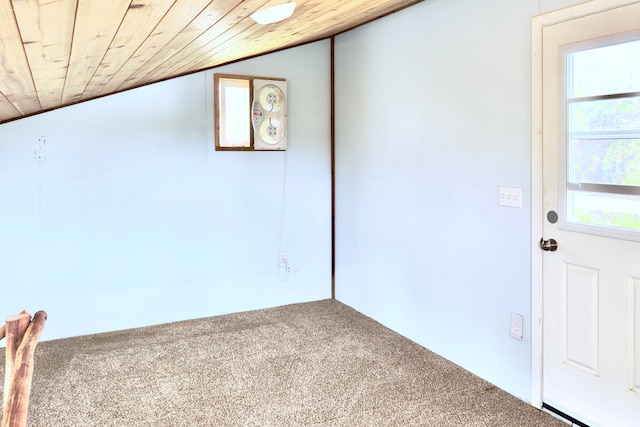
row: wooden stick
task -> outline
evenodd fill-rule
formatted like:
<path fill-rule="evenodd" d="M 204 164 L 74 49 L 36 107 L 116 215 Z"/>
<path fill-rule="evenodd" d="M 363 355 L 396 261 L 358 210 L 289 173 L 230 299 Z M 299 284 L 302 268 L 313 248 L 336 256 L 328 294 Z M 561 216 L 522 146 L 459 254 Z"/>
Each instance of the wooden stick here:
<path fill-rule="evenodd" d="M 34 316 L 28 327 L 17 351 L 15 359 L 15 366 L 9 390 L 9 398 L 4 409 L 2 427 L 26 427 L 29 399 L 34 368 L 34 355 L 37 344 L 42 332 L 47 316 L 46 312 L 42 311 L 37 311 Z"/>
<path fill-rule="evenodd" d="M 5 325 L 3 324 L 4 325 L 0 325 L 0 340 L 2 340 L 5 336 Z"/>
<path fill-rule="evenodd" d="M 5 325 L 6 343 L 5 374 L 3 404 L 3 408 L 6 409 L 9 389 L 14 368 L 16 352 L 29 325 L 32 316 L 25 310 L 23 312 L 17 315 L 7 317 Z"/>

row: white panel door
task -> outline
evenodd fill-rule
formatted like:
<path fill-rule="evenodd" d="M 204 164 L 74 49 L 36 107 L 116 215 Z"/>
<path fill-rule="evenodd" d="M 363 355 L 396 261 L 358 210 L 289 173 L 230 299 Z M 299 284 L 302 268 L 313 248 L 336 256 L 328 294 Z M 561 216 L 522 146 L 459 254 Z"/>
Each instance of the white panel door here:
<path fill-rule="evenodd" d="M 628 427 L 640 425 L 640 40 L 640 14 L 640 2 L 545 27 L 542 34 L 543 94 L 543 243 L 543 380 L 542 391 L 543 403 L 593 427 Z"/>

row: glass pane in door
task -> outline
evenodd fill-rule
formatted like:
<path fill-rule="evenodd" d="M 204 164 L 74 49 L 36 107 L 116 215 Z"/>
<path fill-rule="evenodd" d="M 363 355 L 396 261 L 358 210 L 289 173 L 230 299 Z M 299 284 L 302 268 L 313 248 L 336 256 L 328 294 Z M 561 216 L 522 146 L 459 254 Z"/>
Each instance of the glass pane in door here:
<path fill-rule="evenodd" d="M 577 139 L 570 140 L 569 153 L 569 174 L 568 179 L 569 183 L 582 184 L 587 183 L 632 186 L 640 186 L 640 138 L 610 139 Z"/>
<path fill-rule="evenodd" d="M 565 203 L 565 227 L 571 229 L 571 224 L 578 224 L 579 231 L 608 235 L 610 229 L 627 230 L 631 238 L 640 240 L 640 167 L 640 39 L 628 42 L 570 52 L 566 56 L 566 135 L 565 139 L 566 167 L 566 186 L 562 192 Z"/>
<path fill-rule="evenodd" d="M 580 132 L 587 132 L 607 130 L 611 131 L 632 130 L 636 130 L 640 129 L 640 95 L 636 96 L 601 99 L 585 101 L 569 101 L 569 109 L 570 131 L 573 134 Z"/>
<path fill-rule="evenodd" d="M 572 222 L 633 230 L 640 230 L 640 196 L 632 195 L 608 194 L 610 193 L 576 191 L 568 190 L 568 220 Z"/>
<path fill-rule="evenodd" d="M 640 92 L 640 40 L 625 42 L 571 53 L 571 64 L 575 71 L 569 70 L 573 77 L 569 86 L 569 97 L 573 98 L 603 95 L 615 93 Z"/>

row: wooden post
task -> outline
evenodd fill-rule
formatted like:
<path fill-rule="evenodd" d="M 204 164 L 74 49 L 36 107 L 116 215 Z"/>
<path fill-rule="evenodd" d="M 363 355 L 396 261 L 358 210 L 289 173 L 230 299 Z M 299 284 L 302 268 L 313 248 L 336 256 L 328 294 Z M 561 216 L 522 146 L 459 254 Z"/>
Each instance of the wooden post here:
<path fill-rule="evenodd" d="M 6 328 L 7 340 L 7 360 L 12 358 L 11 375 L 8 385 L 5 379 L 5 389 L 2 427 L 26 427 L 30 391 L 34 367 L 34 355 L 36 346 L 43 330 L 47 315 L 45 311 L 38 311 L 30 322 L 31 317 L 28 313 L 24 312 L 19 315 L 7 318 Z M 9 331 L 14 329 L 22 331 L 23 318 L 27 319 L 27 327 L 17 339 Z M 17 349 L 9 351 L 9 336 L 12 336 L 13 345 L 18 342 Z"/>
<path fill-rule="evenodd" d="M 28 327 L 32 316 L 25 310 L 19 314 L 7 317 L 5 321 L 6 347 L 5 372 L 3 403 L 3 407 L 6 411 L 7 406 L 7 402 L 9 395 L 9 389 L 14 368 L 15 358 L 17 350 Z"/>

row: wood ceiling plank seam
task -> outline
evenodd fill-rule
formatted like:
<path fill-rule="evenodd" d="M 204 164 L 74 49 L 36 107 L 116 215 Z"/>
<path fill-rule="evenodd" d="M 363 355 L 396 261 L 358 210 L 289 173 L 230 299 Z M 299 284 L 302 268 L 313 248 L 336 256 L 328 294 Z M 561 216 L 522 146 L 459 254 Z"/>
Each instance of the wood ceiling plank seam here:
<path fill-rule="evenodd" d="M 331 36 L 331 32 L 315 32 L 302 30 L 298 30 L 296 34 L 291 34 L 288 30 L 284 30 L 275 35 L 266 39 L 261 38 L 245 42 L 243 46 L 246 54 L 255 54 L 259 52 L 267 52 L 277 50 L 281 50 L 285 48 L 310 42 L 316 40 L 322 40 Z M 233 46 L 221 46 L 221 49 L 211 52 L 210 56 L 220 60 L 228 61 L 236 56 L 225 56 L 225 52 L 232 52 L 235 50 Z M 214 64 L 203 62 L 196 65 L 201 68 L 209 68 Z"/>
<path fill-rule="evenodd" d="M 186 69 L 182 67 L 179 69 L 169 69 L 169 71 L 166 67 L 162 70 L 164 76 L 169 75 L 169 76 L 178 74 L 182 74 L 184 71 L 189 72 L 189 69 Z M 182 60 L 180 61 L 189 64 L 193 63 L 192 62 L 191 60 L 186 61 Z M 157 79 L 154 75 L 154 78 L 150 79 L 152 81 Z M 294 44 L 296 42 L 295 39 L 290 43 Z M 247 52 L 247 54 L 251 54 L 254 52 Z M 369 5 L 367 3 L 367 7 L 370 9 Z M 182 55 L 184 55 L 184 51 L 183 50 Z M 199 55 L 198 53 L 195 55 Z"/>
<path fill-rule="evenodd" d="M 109 48 L 112 44 L 133 1 L 129 0 L 113 0 L 109 2 L 96 2 L 92 0 L 80 0 L 77 13 L 80 18 L 76 20 L 73 48 L 70 57 L 69 75 L 74 77 L 68 79 L 69 83 L 65 87 L 63 99 L 65 104 L 73 103 L 83 100 L 84 91 L 94 77 L 97 70 L 104 60 Z M 118 17 L 118 19 L 105 20 L 103 16 Z"/>
<path fill-rule="evenodd" d="M 188 24 L 160 49 L 154 50 L 151 54 L 140 59 L 141 65 L 121 76 L 116 79 L 112 79 L 102 93 L 112 91 L 118 91 L 137 86 L 136 82 L 150 71 L 144 71 L 154 69 L 159 66 L 167 59 L 180 50 L 187 44 L 204 32 L 212 25 L 211 20 L 216 22 L 221 19 L 231 10 L 237 6 L 239 0 L 227 0 L 223 1 L 211 2 L 201 13 L 191 20 Z"/>
<path fill-rule="evenodd" d="M 182 30 L 188 26 L 188 23 L 177 30 L 172 23 L 171 12 L 170 10 L 158 25 L 158 31 L 150 35 L 147 39 L 117 71 L 109 77 L 99 90 L 98 96 L 117 90 L 124 80 L 133 74 L 148 61 L 144 56 L 153 56 L 160 51 L 176 37 Z M 178 0 L 174 5 L 179 14 L 185 10 L 184 4 L 189 2 L 192 8 L 188 10 L 196 10 L 196 14 L 187 13 L 185 18 L 189 23 L 197 16 L 203 13 L 212 2 L 211 0 L 204 0 L 202 7 L 193 7 L 194 1 L 195 0 Z"/>
<path fill-rule="evenodd" d="M 341 31 L 335 33 L 333 36 L 337 36 L 344 33 L 352 30 L 369 23 L 401 11 L 410 7 L 418 4 L 423 2 L 425 0 L 409 0 L 411 1 L 397 2 L 392 2 L 387 12 L 382 15 L 375 18 L 369 18 L 359 23 L 353 25 Z"/>
<path fill-rule="evenodd" d="M 166 73 L 168 75 L 178 75 L 183 73 L 190 68 L 194 68 L 193 64 L 201 57 L 208 54 L 207 52 L 215 50 L 215 46 L 219 46 L 225 44 L 242 35 L 243 32 L 247 29 L 258 26 L 258 24 L 253 24 L 249 23 L 247 27 L 238 29 L 238 25 L 231 26 L 223 33 L 213 39 L 199 50 L 193 51 L 188 54 L 184 51 L 180 52 L 171 59 L 173 60 L 173 65 L 167 66 L 162 69 L 162 73 Z M 227 37 L 221 41 L 223 34 Z M 215 45 L 208 49 L 206 48 L 210 45 Z M 202 52 L 206 49 L 206 52 Z"/>
<path fill-rule="evenodd" d="M 109 81 L 111 76 L 117 73 L 131 56 L 148 38 L 152 34 L 166 14 L 176 2 L 175 0 L 152 1 L 148 0 L 144 4 L 139 1 L 136 3 L 132 1 L 114 37 L 92 76 L 85 86 L 80 98 L 87 99 L 97 96 L 105 85 L 104 80 Z"/>
<path fill-rule="evenodd" d="M 149 57 L 138 59 L 139 66 L 132 72 L 125 76 L 120 76 L 117 87 L 113 85 L 108 89 L 116 91 L 124 90 L 142 85 L 136 83 L 152 69 L 162 65 L 169 58 L 184 48 L 185 45 L 189 43 L 208 28 L 212 24 L 208 21 L 216 21 L 223 18 L 232 8 L 236 6 L 239 0 L 228 0 L 223 2 L 212 2 L 199 14 L 183 27 L 184 28 L 168 41 L 163 48 L 155 51 Z"/>
<path fill-rule="evenodd" d="M 282 0 L 164 0 L 117 0 L 110 2 L 86 0 L 96 7 L 103 5 L 104 15 L 82 23 L 79 0 L 0 0 L 0 123 L 128 89 L 283 50 L 340 34 L 423 1 L 419 0 L 299 0 L 293 16 L 282 23 L 259 26 L 249 19 L 249 14 L 266 6 L 280 4 Z M 109 18 L 117 22 L 106 23 Z M 112 5 L 121 1 L 121 6 Z"/>
<path fill-rule="evenodd" d="M 0 91 L 22 116 L 42 109 L 29 63 L 26 51 L 12 4 L 10 0 L 3 0 L 0 10 L 0 56 L 1 60 L 0 67 L 3 77 L 0 81 Z"/>
<path fill-rule="evenodd" d="M 397 8 L 397 2 L 377 2 L 380 3 L 385 3 L 382 8 L 369 7 L 363 12 L 352 14 L 350 20 L 343 25 L 339 25 L 336 29 L 335 24 L 325 26 L 325 28 L 329 28 L 329 31 L 308 33 L 311 38 L 319 37 L 328 38 L 346 32 L 365 24 L 382 18 L 423 0 L 412 1 L 407 5 Z M 321 24 L 325 21 L 316 24 Z"/>
<path fill-rule="evenodd" d="M 264 40 L 259 37 L 257 39 L 252 37 L 249 42 L 242 41 L 244 52 L 238 52 L 236 46 L 218 46 L 206 54 L 210 58 L 216 58 L 215 62 L 205 59 L 193 65 L 192 69 L 206 69 L 217 66 L 221 61 L 228 62 L 247 55 L 252 55 L 261 51 L 270 51 L 308 42 L 314 39 L 325 39 L 335 34 L 335 22 L 338 16 L 347 15 L 351 21 L 356 16 L 358 26 L 365 22 L 372 21 L 409 6 L 405 5 L 398 9 L 397 2 L 377 1 L 365 1 L 363 6 L 352 7 L 351 9 L 334 7 L 327 11 L 325 2 L 311 2 L 310 9 L 296 8 L 302 12 L 296 12 L 293 17 L 283 22 L 288 26 L 278 31 L 287 35 L 279 35 Z M 355 27 L 348 23 L 336 29 L 340 33 Z M 316 15 L 323 19 L 309 22 L 309 15 Z M 236 52 L 234 55 L 224 57 L 219 55 L 224 52 Z M 190 71 L 182 68 L 181 73 Z M 416 4 L 414 0 L 409 5 Z"/>
<path fill-rule="evenodd" d="M 76 30 L 76 24 L 78 13 L 79 1 L 76 1 L 76 6 L 75 10 L 74 23 L 72 27 L 72 32 L 70 50 L 68 57 L 68 61 L 67 68 L 64 79 L 64 82 L 62 90 L 60 94 L 60 105 L 64 105 L 64 95 L 66 86 L 69 79 L 69 73 L 71 66 L 73 51 L 74 42 Z"/>
<path fill-rule="evenodd" d="M 83 90 L 80 96 L 80 102 L 91 98 L 85 95 L 87 88 L 91 82 L 95 77 L 98 68 L 104 61 L 104 57 L 106 56 L 110 46 L 112 45 L 118 31 L 121 27 L 127 12 L 133 3 L 134 0 L 125 0 L 125 3 L 129 3 L 124 13 L 122 13 L 117 25 L 115 25 L 116 29 L 112 33 L 111 37 L 106 48 L 103 53 L 102 56 L 98 62 L 98 65 L 92 74 L 87 85 Z M 89 0 L 87 1 L 93 1 Z"/>
<path fill-rule="evenodd" d="M 193 69 L 200 69 L 211 68 L 216 62 L 211 60 L 218 57 L 218 52 L 228 49 L 234 52 L 233 56 L 238 57 L 245 56 L 242 52 L 246 51 L 249 55 L 256 54 L 255 50 L 247 49 L 250 40 L 264 36 L 273 35 L 273 29 L 275 24 L 267 25 L 254 24 L 232 37 L 215 44 L 211 42 L 196 54 L 192 54 L 189 60 L 182 61 L 182 67 L 170 70 L 174 74 L 182 74 L 190 72 Z M 310 7 L 321 6 L 321 2 L 313 1 L 302 1 L 298 0 L 294 17 L 305 16 L 316 12 L 306 11 L 310 4 L 314 5 Z M 289 18 L 284 22 L 288 22 L 294 18 Z M 274 37 L 268 37 L 270 40 Z M 238 36 L 244 35 L 243 38 Z M 273 44 L 268 47 L 272 48 Z M 254 29 L 257 31 L 250 31 Z"/>
<path fill-rule="evenodd" d="M 158 79 L 173 76 L 165 71 L 180 61 L 175 58 L 183 58 L 198 50 L 205 45 L 224 33 L 240 21 L 249 18 L 246 12 L 239 13 L 240 9 L 244 11 L 249 10 L 254 11 L 259 9 L 269 3 L 262 0 L 248 0 L 238 4 L 224 16 L 212 25 L 209 25 L 207 29 L 180 49 L 172 54 L 162 62 L 149 69 L 147 73 L 137 78 L 133 81 L 129 81 L 128 87 L 133 87 L 142 84 L 147 84 Z"/>
<path fill-rule="evenodd" d="M 145 84 L 152 81 L 158 80 L 158 76 L 171 76 L 175 75 L 168 70 L 176 64 L 180 64 L 185 60 L 184 58 L 201 48 L 197 45 L 203 45 L 220 37 L 232 28 L 241 19 L 247 14 L 243 12 L 239 14 L 238 9 L 244 10 L 249 9 L 253 10 L 254 4 L 258 4 L 260 8 L 265 4 L 263 0 L 250 2 L 247 4 L 237 4 L 216 22 L 210 26 L 203 32 L 180 49 L 176 51 L 168 58 L 147 74 L 139 78 L 133 85 Z"/>
<path fill-rule="evenodd" d="M 289 46 L 297 46 L 315 41 L 322 40 L 384 17 L 421 2 L 424 0 L 412 0 L 398 5 L 398 2 L 378 2 L 379 4 L 384 3 L 382 10 L 375 10 L 374 16 L 365 15 L 366 19 L 358 18 L 358 22 L 336 29 L 329 25 L 325 26 L 332 29 L 323 33 L 302 30 L 300 25 L 295 19 L 285 21 L 289 26 L 297 29 L 297 34 L 285 28 L 284 32 L 291 35 L 274 40 L 269 40 L 261 45 L 254 48 L 250 46 L 261 42 L 261 40 L 250 41 L 244 48 L 248 49 L 241 55 L 220 56 L 225 51 L 235 51 L 234 46 L 227 46 L 219 51 L 213 51 L 208 54 L 210 58 L 216 58 L 215 64 L 209 58 L 193 65 L 192 70 L 204 70 L 234 62 L 245 55 L 256 56 L 256 52 L 264 53 L 277 51 L 285 49 Z M 335 13 L 338 9 L 334 8 L 329 12 L 323 10 L 326 5 L 318 1 L 315 6 L 319 8 L 319 16 L 323 17 L 323 21 L 309 22 L 307 27 L 314 28 L 321 24 L 335 20 L 330 12 Z M 309 11 L 298 15 L 298 21 L 308 22 Z M 367 12 L 372 12 L 371 7 L 367 4 Z M 185 75 L 194 71 L 182 70 Z"/>
<path fill-rule="evenodd" d="M 6 117 L 10 118 L 17 117 L 21 115 L 21 113 L 16 107 L 5 95 L 0 92 L 0 117 Z"/>
<path fill-rule="evenodd" d="M 59 106 L 67 69 L 73 29 L 73 25 L 64 25 L 74 20 L 75 9 L 77 0 L 65 0 L 49 1 L 33 0 L 19 1 L 13 0 L 12 3 L 15 16 L 17 21 L 41 108 L 46 110 Z"/>
<path fill-rule="evenodd" d="M 216 27 L 217 32 L 212 32 L 210 27 L 208 32 L 196 39 L 204 43 L 201 47 L 194 48 L 192 44 L 175 55 L 163 65 L 162 69 L 156 69 L 152 75 L 145 76 L 145 80 L 149 82 L 157 79 L 159 75 L 170 75 L 175 76 L 184 74 L 195 68 L 192 64 L 199 60 L 208 51 L 213 50 L 216 45 L 223 43 L 236 37 L 247 29 L 261 27 L 252 20 L 248 18 L 249 13 L 275 4 L 279 4 L 280 0 L 271 0 L 263 4 L 255 3 L 244 5 L 242 11 L 238 11 L 233 18 L 225 17 L 229 19 L 229 23 L 223 28 L 219 22 Z M 223 35 L 227 38 L 222 39 Z"/>
<path fill-rule="evenodd" d="M 335 7 L 328 11 L 326 9 L 326 5 L 321 2 L 312 3 L 310 10 L 301 9 L 301 13 L 294 14 L 294 17 L 283 22 L 288 26 L 275 32 L 271 31 L 272 36 L 265 40 L 262 39 L 243 43 L 245 51 L 234 55 L 230 57 L 224 57 L 225 62 L 245 55 L 251 55 L 263 50 L 270 51 L 279 48 L 296 45 L 300 43 L 305 43 L 313 39 L 324 39 L 332 36 L 332 31 L 323 31 L 327 28 L 332 28 L 335 24 L 336 16 L 345 13 L 351 16 L 357 16 L 351 10 L 345 9 L 341 10 Z M 234 46 L 221 46 L 208 53 L 209 58 L 220 58 L 219 53 L 226 51 L 235 51 Z M 310 14 L 317 15 L 323 18 L 308 25 L 316 30 L 312 32 L 308 32 L 299 25 L 307 22 Z M 215 66 L 215 64 L 206 60 L 196 63 L 193 68 L 205 69 Z M 345 25 L 339 29 L 346 28 Z M 298 29 L 294 32 L 292 28 Z"/>
<path fill-rule="evenodd" d="M 199 70 L 210 68 L 220 63 L 219 54 L 227 49 L 235 53 L 226 60 L 231 60 L 246 56 L 252 56 L 256 54 L 256 50 L 246 48 L 257 38 L 274 34 L 273 28 L 275 24 L 261 25 L 256 23 L 244 29 L 234 36 L 216 43 L 208 43 L 202 50 L 191 55 L 190 59 L 182 62 L 180 69 L 176 68 L 171 69 L 171 73 L 179 75 Z M 309 8 L 309 4 L 316 6 L 321 5 L 323 2 L 313 0 L 303 1 L 298 0 L 294 13 L 294 17 L 302 15 L 308 16 L 305 10 Z M 281 4 L 281 0 L 273 0 L 263 5 L 260 9 L 274 5 Z M 273 49 L 274 44 L 270 43 L 268 49 Z M 274 37 L 268 37 L 269 41 L 273 41 Z M 289 18 L 284 22 L 288 22 L 294 18 Z M 249 21 L 251 17 L 245 18 Z M 280 45 L 280 47 L 289 47 Z M 257 31 L 250 31 L 254 29 Z"/>

